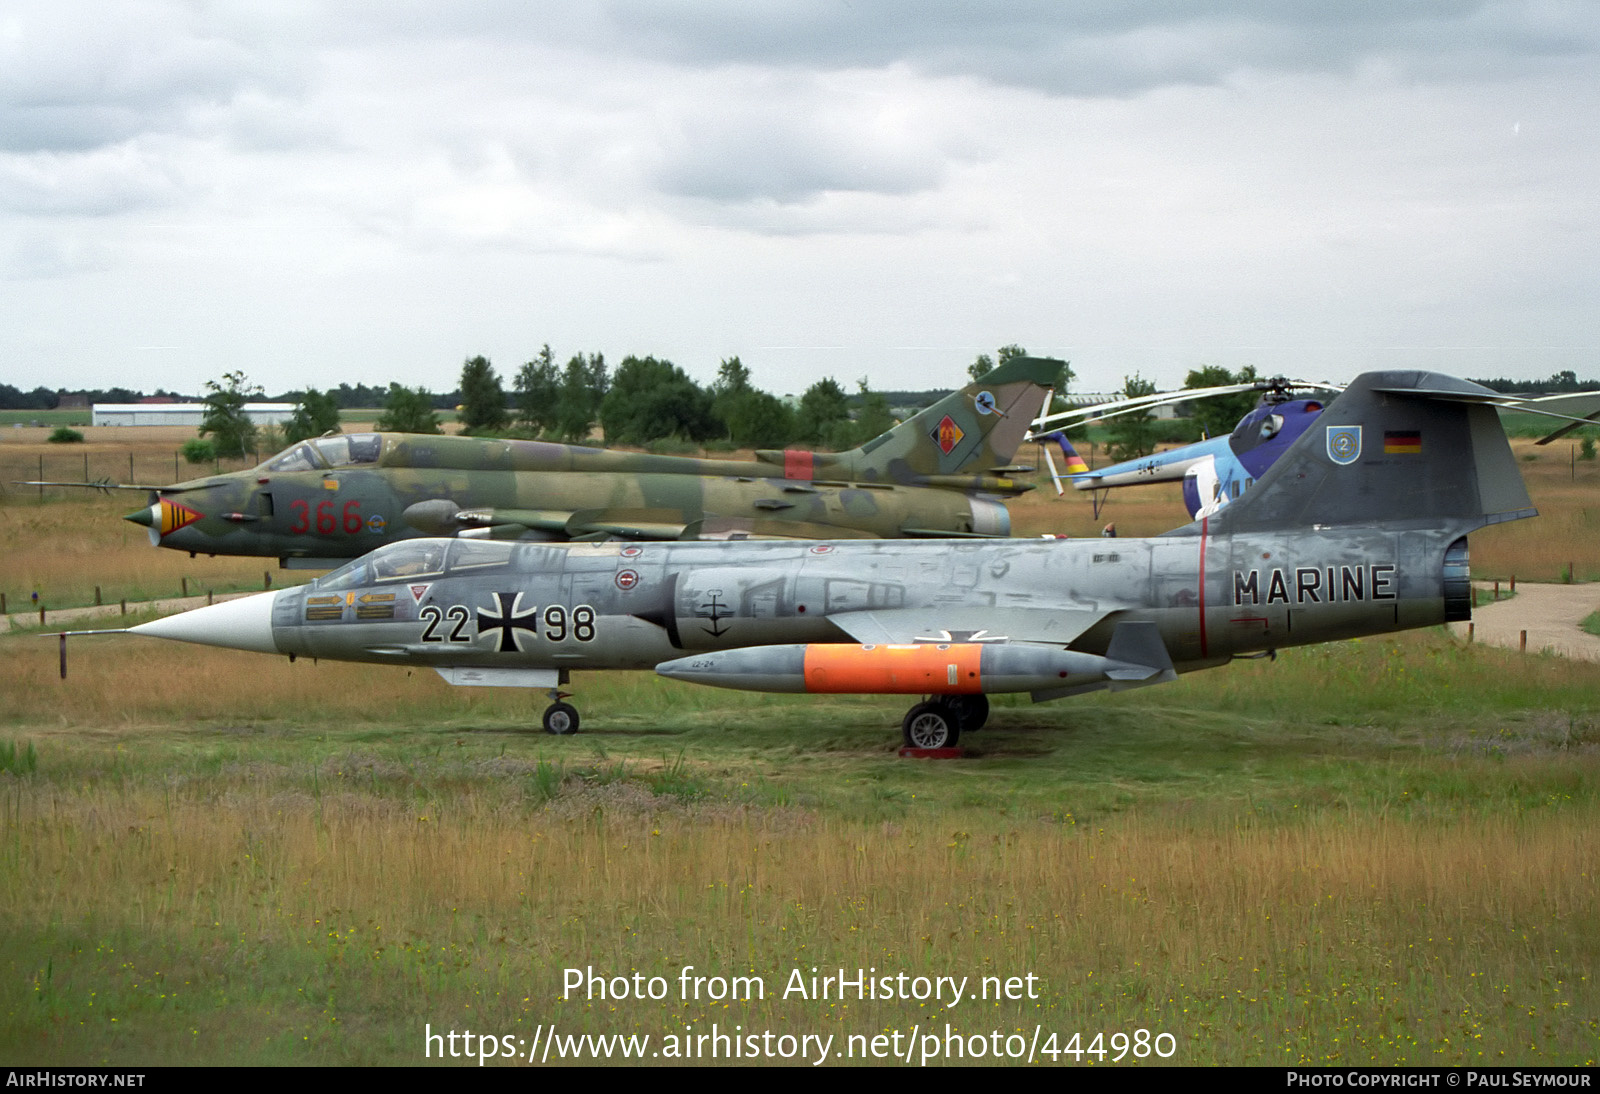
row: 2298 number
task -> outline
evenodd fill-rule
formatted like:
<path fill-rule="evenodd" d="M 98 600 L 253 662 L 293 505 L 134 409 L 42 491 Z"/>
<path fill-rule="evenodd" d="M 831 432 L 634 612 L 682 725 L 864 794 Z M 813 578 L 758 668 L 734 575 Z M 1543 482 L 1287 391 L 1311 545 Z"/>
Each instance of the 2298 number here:
<path fill-rule="evenodd" d="M 542 615 L 535 609 L 515 622 L 516 629 L 528 631 L 538 637 L 542 620 L 544 639 L 553 642 L 563 642 L 569 637 L 580 642 L 591 642 L 596 637 L 595 612 L 590 605 L 580 605 L 569 611 L 561 605 L 551 605 L 544 608 Z M 445 610 L 429 603 L 419 610 L 418 617 L 427 624 L 420 638 L 424 642 L 470 643 L 473 639 L 463 631 L 472 615 L 465 606 L 455 605 Z"/>

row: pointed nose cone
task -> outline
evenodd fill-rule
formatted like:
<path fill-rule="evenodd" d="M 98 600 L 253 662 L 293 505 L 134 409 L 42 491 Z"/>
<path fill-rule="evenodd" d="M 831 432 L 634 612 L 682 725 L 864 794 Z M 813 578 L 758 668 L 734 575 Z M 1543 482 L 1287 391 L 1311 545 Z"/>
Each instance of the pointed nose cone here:
<path fill-rule="evenodd" d="M 159 546 L 162 534 L 161 525 L 161 505 L 157 503 L 124 516 L 124 520 L 147 527 L 149 540 L 152 546 Z"/>
<path fill-rule="evenodd" d="M 131 633 L 224 648 L 270 653 L 280 652 L 273 638 L 272 621 L 273 605 L 282 590 L 258 594 L 189 611 L 131 628 Z"/>

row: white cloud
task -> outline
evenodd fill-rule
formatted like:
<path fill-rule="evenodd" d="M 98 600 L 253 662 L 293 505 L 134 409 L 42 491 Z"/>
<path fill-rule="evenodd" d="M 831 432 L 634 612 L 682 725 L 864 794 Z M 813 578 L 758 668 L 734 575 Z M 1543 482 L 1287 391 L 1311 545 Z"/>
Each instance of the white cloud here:
<path fill-rule="evenodd" d="M 130 344 L 183 345 L 146 384 L 193 387 L 235 359 L 270 387 L 287 388 L 348 369 L 350 378 L 448 385 L 466 354 L 523 360 L 547 340 L 560 352 L 659 353 L 708 375 L 719 357 L 742 352 L 761 382 L 790 391 L 825 373 L 897 388 L 957 378 L 972 354 L 1011 341 L 1074 357 L 1085 383 L 1113 382 L 1136 367 L 1173 380 L 1200 358 L 1288 371 L 1305 360 L 1348 374 L 1361 354 L 1472 369 L 1514 357 L 1533 375 L 1592 360 L 1594 209 L 1595 24 L 1584 5 L 1555 0 L 1394 3 L 966 3 L 500 2 L 192 5 L 145 0 L 129 6 L 17 4 L 0 17 L 0 218 L 10 295 L 0 306 L 0 350 L 47 382 L 124 382 Z"/>

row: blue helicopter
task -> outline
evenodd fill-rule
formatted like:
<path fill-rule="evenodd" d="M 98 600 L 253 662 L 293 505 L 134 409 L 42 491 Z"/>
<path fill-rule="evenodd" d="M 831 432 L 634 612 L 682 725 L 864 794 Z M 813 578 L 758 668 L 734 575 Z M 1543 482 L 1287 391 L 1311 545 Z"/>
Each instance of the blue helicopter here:
<path fill-rule="evenodd" d="M 1290 397 L 1296 389 L 1342 390 L 1337 384 L 1276 379 L 1151 395 L 1052 415 L 1037 420 L 1028 439 L 1057 442 L 1067 463 L 1066 476 L 1077 490 L 1092 492 L 1097 519 L 1106 489 L 1181 480 L 1185 505 L 1193 518 L 1207 517 L 1244 493 L 1315 421 L 1324 407 L 1323 399 Z M 1039 431 L 1067 419 L 1103 421 L 1108 418 L 1195 399 L 1260 390 L 1261 402 L 1243 417 L 1231 433 L 1091 471 L 1060 430 Z M 1049 449 L 1044 450 L 1058 494 L 1064 491 Z"/>

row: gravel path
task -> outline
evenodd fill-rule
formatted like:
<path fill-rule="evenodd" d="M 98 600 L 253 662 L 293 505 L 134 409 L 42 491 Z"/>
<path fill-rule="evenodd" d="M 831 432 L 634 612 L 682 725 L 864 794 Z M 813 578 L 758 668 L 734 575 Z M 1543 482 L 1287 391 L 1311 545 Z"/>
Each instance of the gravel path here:
<path fill-rule="evenodd" d="M 1551 651 L 1570 658 L 1600 661 L 1600 638 L 1586 633 L 1579 628 L 1581 621 L 1590 614 L 1600 610 L 1600 584 L 1547 585 L 1518 583 L 1516 596 L 1498 602 L 1482 603 L 1473 611 L 1474 641 L 1515 649 L 1520 647 L 1520 631 L 1527 630 L 1527 647 L 1530 652 Z M 1450 624 L 1453 633 L 1465 639 L 1467 623 Z"/>

